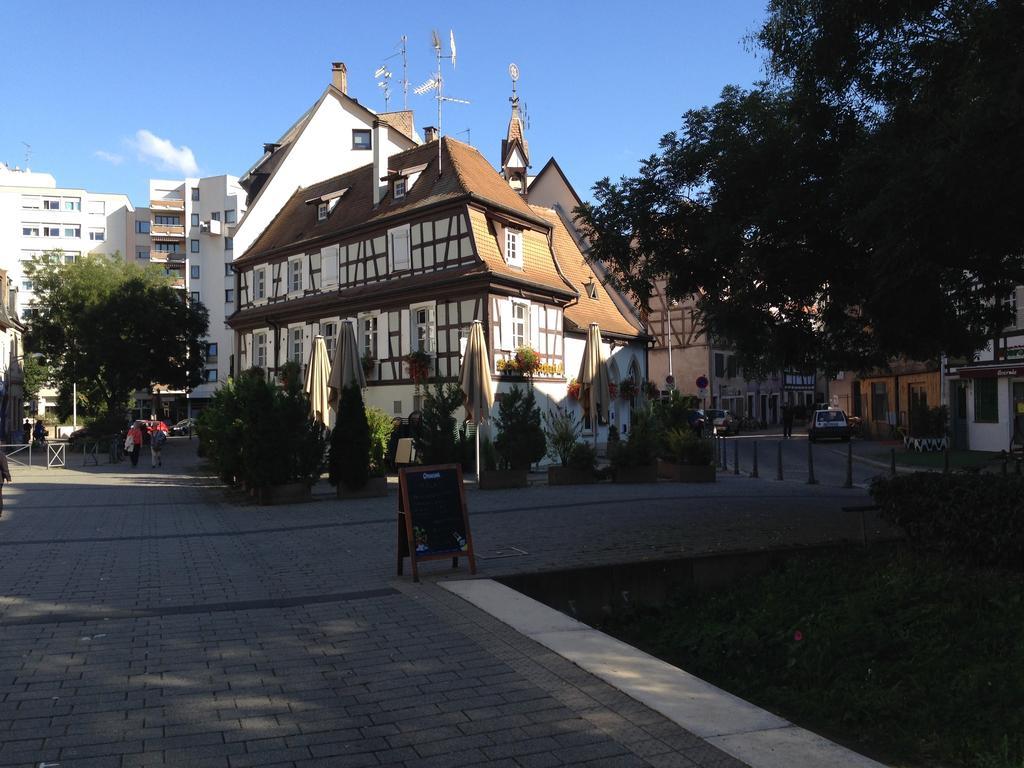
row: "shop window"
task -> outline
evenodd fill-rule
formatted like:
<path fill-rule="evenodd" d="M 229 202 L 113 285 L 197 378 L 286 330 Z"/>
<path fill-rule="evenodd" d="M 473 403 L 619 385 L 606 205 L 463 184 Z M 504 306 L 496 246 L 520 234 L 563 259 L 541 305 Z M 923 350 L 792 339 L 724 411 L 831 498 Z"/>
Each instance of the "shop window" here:
<path fill-rule="evenodd" d="M 974 381 L 974 421 L 980 423 L 995 423 L 999 421 L 998 406 L 998 379 L 978 379 Z"/>

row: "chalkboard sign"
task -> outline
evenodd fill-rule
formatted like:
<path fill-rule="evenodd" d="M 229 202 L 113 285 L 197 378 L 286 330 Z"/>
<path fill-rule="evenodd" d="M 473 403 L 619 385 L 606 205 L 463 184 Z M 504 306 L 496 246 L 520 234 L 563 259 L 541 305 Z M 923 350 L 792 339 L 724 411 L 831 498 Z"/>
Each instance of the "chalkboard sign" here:
<path fill-rule="evenodd" d="M 403 468 L 399 474 L 399 505 L 397 573 L 402 575 L 404 558 L 409 556 L 414 580 L 418 581 L 417 561 L 452 558 L 453 567 L 457 567 L 459 557 L 468 557 L 471 573 L 475 575 L 475 561 L 466 505 L 461 467 L 457 464 Z"/>

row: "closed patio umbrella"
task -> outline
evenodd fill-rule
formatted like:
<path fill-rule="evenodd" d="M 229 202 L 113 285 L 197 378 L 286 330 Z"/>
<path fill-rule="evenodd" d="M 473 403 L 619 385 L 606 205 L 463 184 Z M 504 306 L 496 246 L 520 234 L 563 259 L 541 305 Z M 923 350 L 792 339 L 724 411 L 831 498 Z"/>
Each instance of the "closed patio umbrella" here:
<path fill-rule="evenodd" d="M 580 401 L 583 405 L 585 413 L 589 415 L 593 428 L 595 449 L 597 444 L 599 418 L 608 419 L 609 387 L 609 378 L 601 343 L 601 333 L 597 323 L 590 323 L 588 330 L 578 380 L 580 387 Z"/>
<path fill-rule="evenodd" d="M 344 321 L 341 325 L 341 332 L 333 364 L 330 371 L 329 386 L 329 404 L 335 408 L 339 401 L 342 387 L 355 385 L 362 389 L 366 387 L 366 383 L 357 345 L 354 330 L 351 323 Z"/>
<path fill-rule="evenodd" d="M 328 422 L 329 396 L 328 383 L 330 372 L 330 364 L 323 336 L 317 335 L 314 341 L 305 377 L 304 390 L 309 397 L 311 414 L 315 420 L 326 426 Z"/>
<path fill-rule="evenodd" d="M 489 417 L 493 401 L 489 359 L 481 321 L 475 320 L 471 327 L 460 373 L 460 387 L 464 395 L 464 401 L 467 414 L 476 424 L 475 443 L 477 478 L 478 484 L 480 476 L 480 423 Z"/>

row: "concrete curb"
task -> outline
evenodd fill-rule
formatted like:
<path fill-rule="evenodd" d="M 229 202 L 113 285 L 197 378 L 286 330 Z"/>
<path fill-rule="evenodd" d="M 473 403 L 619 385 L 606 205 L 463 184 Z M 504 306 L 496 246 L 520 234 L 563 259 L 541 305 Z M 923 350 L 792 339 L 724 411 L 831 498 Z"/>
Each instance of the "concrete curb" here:
<path fill-rule="evenodd" d="M 671 720 L 716 747 L 754 768 L 884 768 L 881 764 L 818 736 L 669 664 L 613 638 L 490 579 L 477 579 L 462 581 L 440 581 L 439 585 Z"/>

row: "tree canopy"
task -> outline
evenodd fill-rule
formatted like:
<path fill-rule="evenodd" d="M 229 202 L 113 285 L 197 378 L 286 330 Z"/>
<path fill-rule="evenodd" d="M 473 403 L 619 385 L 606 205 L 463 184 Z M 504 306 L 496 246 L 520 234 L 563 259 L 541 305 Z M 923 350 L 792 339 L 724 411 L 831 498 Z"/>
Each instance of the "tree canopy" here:
<path fill-rule="evenodd" d="M 37 309 L 30 322 L 26 347 L 47 357 L 51 372 L 63 392 L 76 382 L 80 393 L 95 410 L 117 415 L 133 391 L 158 384 L 174 388 L 190 387 L 200 383 L 204 360 L 203 338 L 208 330 L 207 310 L 200 304 L 190 304 L 157 267 L 142 268 L 126 263 L 117 256 L 87 255 L 65 264 L 57 252 L 39 255 L 26 265 L 26 274 L 32 279 Z"/>
<path fill-rule="evenodd" d="M 718 104 L 685 113 L 681 130 L 666 134 L 635 176 L 595 184 L 595 202 L 577 209 L 579 223 L 592 245 L 591 256 L 608 265 L 611 279 L 645 309 L 653 280 L 665 280 L 670 297 L 694 296 L 706 326 L 715 337 L 736 347 L 747 366 L 763 370 L 790 366 L 831 370 L 882 365 L 896 355 L 922 359 L 970 355 L 1012 319 L 1003 300 L 1024 277 L 1024 231 L 1018 225 L 1016 184 L 1024 171 L 1024 150 L 1019 139 L 1024 118 L 1024 5 L 980 0 L 834 3 L 823 0 L 772 0 L 764 26 L 752 38 L 768 53 L 766 80 L 750 91 L 727 85 Z"/>

